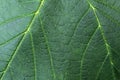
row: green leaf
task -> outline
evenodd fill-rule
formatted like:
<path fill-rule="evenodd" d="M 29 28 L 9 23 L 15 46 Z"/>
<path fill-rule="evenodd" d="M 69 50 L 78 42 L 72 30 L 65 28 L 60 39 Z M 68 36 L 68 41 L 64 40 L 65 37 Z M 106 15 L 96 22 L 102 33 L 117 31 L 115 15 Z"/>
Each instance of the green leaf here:
<path fill-rule="evenodd" d="M 0 0 L 0 80 L 120 80 L 120 22 L 120 0 Z"/>

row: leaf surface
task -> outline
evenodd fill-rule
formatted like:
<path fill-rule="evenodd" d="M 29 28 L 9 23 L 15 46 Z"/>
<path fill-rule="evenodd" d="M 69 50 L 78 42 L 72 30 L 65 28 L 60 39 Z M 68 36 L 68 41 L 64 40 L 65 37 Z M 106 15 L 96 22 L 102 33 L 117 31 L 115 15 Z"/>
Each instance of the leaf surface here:
<path fill-rule="evenodd" d="M 118 0 L 0 0 L 0 80 L 119 80 L 120 78 L 120 62 L 119 64 L 120 58 L 120 31 L 119 33 L 120 27 L 120 1 Z"/>

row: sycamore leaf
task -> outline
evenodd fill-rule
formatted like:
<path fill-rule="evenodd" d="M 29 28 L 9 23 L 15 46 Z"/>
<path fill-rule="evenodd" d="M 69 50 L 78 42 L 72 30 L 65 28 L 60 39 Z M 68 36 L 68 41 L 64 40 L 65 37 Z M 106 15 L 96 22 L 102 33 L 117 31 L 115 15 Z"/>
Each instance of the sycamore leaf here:
<path fill-rule="evenodd" d="M 120 0 L 0 0 L 0 80 L 120 80 L 120 22 Z"/>

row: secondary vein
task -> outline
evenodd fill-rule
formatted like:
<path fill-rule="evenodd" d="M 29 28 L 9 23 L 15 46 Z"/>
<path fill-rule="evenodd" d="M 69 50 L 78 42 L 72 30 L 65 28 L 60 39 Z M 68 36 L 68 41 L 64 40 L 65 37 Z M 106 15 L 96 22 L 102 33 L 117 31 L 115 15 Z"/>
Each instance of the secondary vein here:
<path fill-rule="evenodd" d="M 81 61 L 80 68 L 80 80 L 82 80 L 82 71 L 84 58 L 87 50 L 94 36 L 98 29 L 98 27 L 97 27 L 92 34 L 92 35 L 88 41 L 88 42 L 83 52 Z"/>
<path fill-rule="evenodd" d="M 51 66 L 53 75 L 53 79 L 56 80 L 56 75 L 54 67 L 53 59 L 50 49 L 48 42 L 48 37 L 47 39 L 46 33 L 42 24 L 42 23 L 41 19 L 40 19 L 42 31 L 43 31 L 45 42 L 47 46 L 48 54 L 49 52 L 50 62 Z"/>
<path fill-rule="evenodd" d="M 75 33 L 77 29 L 79 26 L 79 24 L 84 17 L 86 16 L 89 11 L 90 8 L 88 8 L 83 14 L 81 18 L 77 21 L 77 25 L 76 23 L 74 30 L 73 29 L 73 33 L 69 42 L 68 41 L 68 45 L 70 45 L 72 41 L 72 39 L 75 35 Z"/>

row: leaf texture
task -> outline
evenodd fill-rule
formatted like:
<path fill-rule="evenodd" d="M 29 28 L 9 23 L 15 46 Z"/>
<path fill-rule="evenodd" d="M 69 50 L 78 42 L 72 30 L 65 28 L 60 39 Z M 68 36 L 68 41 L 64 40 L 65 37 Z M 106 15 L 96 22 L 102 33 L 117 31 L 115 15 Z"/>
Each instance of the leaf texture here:
<path fill-rule="evenodd" d="M 120 31 L 119 33 L 120 27 L 120 1 L 118 0 L 0 0 L 0 80 L 120 80 Z"/>

